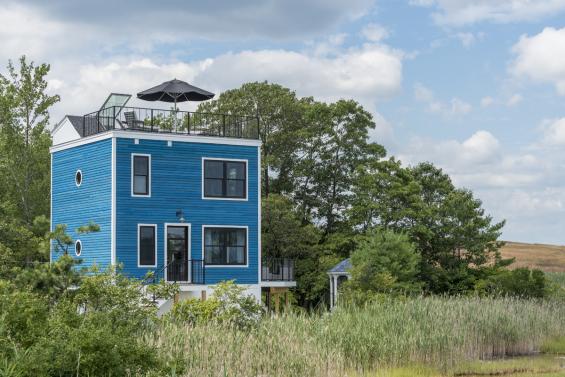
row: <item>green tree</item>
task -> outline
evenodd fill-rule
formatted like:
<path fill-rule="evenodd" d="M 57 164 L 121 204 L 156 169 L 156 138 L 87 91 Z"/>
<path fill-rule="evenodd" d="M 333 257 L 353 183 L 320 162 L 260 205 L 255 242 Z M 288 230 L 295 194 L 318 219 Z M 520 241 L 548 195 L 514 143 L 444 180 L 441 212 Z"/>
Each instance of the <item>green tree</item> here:
<path fill-rule="evenodd" d="M 296 145 L 300 139 L 297 135 L 301 128 L 302 107 L 301 102 L 293 91 L 278 84 L 265 82 L 244 83 L 240 88 L 224 91 L 217 99 L 201 103 L 196 111 L 227 114 L 248 115 L 257 117 L 259 124 L 259 135 L 262 142 L 262 176 L 263 195 L 267 196 L 272 192 L 281 192 L 280 186 L 288 185 L 288 177 L 291 173 Z"/>
<path fill-rule="evenodd" d="M 287 198 L 277 194 L 273 194 L 266 198 L 262 202 L 262 252 L 264 256 L 271 257 L 301 258 L 308 254 L 312 248 L 318 243 L 320 237 L 318 229 L 314 225 L 310 224 L 303 225 L 300 216 L 293 207 L 293 203 Z"/>
<path fill-rule="evenodd" d="M 375 230 L 362 237 L 358 247 L 351 256 L 352 266 L 350 288 L 364 291 L 390 293 L 407 293 L 418 292 L 421 288 L 421 284 L 418 279 L 420 260 L 420 255 L 410 241 L 407 235 L 395 233 L 389 230 Z"/>
<path fill-rule="evenodd" d="M 305 220 L 312 218 L 321 225 L 325 236 L 339 230 L 343 226 L 348 226 L 344 222 L 344 213 L 351 203 L 353 182 L 356 169 L 371 160 L 384 157 L 386 151 L 381 145 L 369 141 L 369 131 L 375 127 L 371 114 L 366 111 L 355 101 L 341 100 L 333 104 L 313 103 L 308 106 L 305 117 L 308 130 L 307 139 L 301 143 L 299 154 L 293 177 L 294 196 Z"/>
<path fill-rule="evenodd" d="M 19 60 L 19 70 L 10 61 L 8 65 L 8 76 L 0 75 L 0 180 L 3 186 L 1 192 L 2 208 L 9 215 L 22 220 L 26 224 L 31 226 L 35 218 L 41 215 L 49 217 L 50 166 L 49 148 L 51 144 L 51 138 L 47 128 L 49 121 L 49 108 L 59 100 L 59 96 L 55 95 L 51 96 L 46 93 L 47 83 L 46 77 L 51 67 L 45 63 L 37 66 L 32 62 L 28 63 L 24 55 Z"/>

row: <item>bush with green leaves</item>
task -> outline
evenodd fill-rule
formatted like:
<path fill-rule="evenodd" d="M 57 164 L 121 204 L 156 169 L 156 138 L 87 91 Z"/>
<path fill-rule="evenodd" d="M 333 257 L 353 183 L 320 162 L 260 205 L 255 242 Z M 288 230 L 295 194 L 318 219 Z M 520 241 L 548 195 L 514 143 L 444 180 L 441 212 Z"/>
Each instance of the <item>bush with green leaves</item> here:
<path fill-rule="evenodd" d="M 0 375 L 37 376 L 104 375 L 123 375 L 147 372 L 160 366 L 156 351 L 143 340 L 143 336 L 151 331 L 157 322 L 156 309 L 147 298 L 139 281 L 127 278 L 112 269 L 103 272 L 91 270 L 88 274 L 80 273 L 74 268 L 71 256 L 63 256 L 52 264 L 24 271 L 19 278 L 12 281 L 0 280 Z"/>
<path fill-rule="evenodd" d="M 519 268 L 512 270 L 501 270 L 490 276 L 485 280 L 478 281 L 476 285 L 476 291 L 479 293 L 484 293 L 492 295 L 515 296 L 525 298 L 542 298 L 547 296 L 550 292 L 550 285 L 543 271 L 536 269 L 531 270 L 527 268 Z"/>
<path fill-rule="evenodd" d="M 348 285 L 350 289 L 365 292 L 398 293 L 413 293 L 421 290 L 421 284 L 418 279 L 420 256 L 407 236 L 403 234 L 398 234 L 388 230 L 376 230 L 363 237 L 351 257 L 351 279 Z"/>
<path fill-rule="evenodd" d="M 234 281 L 229 281 L 221 282 L 217 284 L 211 297 L 204 301 L 193 298 L 180 301 L 174 305 L 168 317 L 175 322 L 184 322 L 192 325 L 209 323 L 211 322 L 223 324 L 241 329 L 249 329 L 255 327 L 260 322 L 263 312 L 263 308 L 252 295 L 246 295 L 243 287 L 236 285 Z"/>

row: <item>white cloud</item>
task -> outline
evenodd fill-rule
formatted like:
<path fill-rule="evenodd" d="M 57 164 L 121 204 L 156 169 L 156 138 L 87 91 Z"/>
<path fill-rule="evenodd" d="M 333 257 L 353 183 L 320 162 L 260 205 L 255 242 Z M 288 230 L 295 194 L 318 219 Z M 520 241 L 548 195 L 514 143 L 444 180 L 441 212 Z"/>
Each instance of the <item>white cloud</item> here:
<path fill-rule="evenodd" d="M 518 104 L 523 101 L 523 97 L 522 95 L 517 93 L 508 98 L 507 102 L 506 100 L 506 105 L 510 107 L 516 106 Z"/>
<path fill-rule="evenodd" d="M 565 145 L 565 118 L 559 118 L 561 119 L 547 120 L 542 123 L 543 136 L 542 141 L 546 144 L 552 146 L 561 146 Z"/>
<path fill-rule="evenodd" d="M 420 83 L 416 83 L 414 86 L 414 96 L 417 101 L 427 104 L 427 111 L 434 113 L 438 113 L 445 116 L 454 116 L 468 114 L 472 109 L 472 105 L 460 99 L 455 97 L 450 100 L 449 103 L 445 103 L 436 99 L 432 90 Z"/>
<path fill-rule="evenodd" d="M 381 25 L 370 23 L 362 29 L 361 33 L 368 41 L 373 42 L 379 42 L 385 39 L 389 36 L 389 31 Z"/>
<path fill-rule="evenodd" d="M 115 57 L 103 63 L 80 65 L 71 70 L 58 71 L 51 77 L 62 97 L 62 102 L 55 107 L 53 120 L 57 121 L 65 113 L 83 114 L 95 110 L 111 91 L 133 93 L 174 77 L 178 77 L 219 94 L 224 89 L 239 87 L 244 82 L 266 80 L 284 85 L 297 91 L 299 96 L 313 96 L 319 100 L 334 101 L 343 98 L 354 98 L 375 115 L 379 128 L 377 132 L 380 138 L 390 134 L 390 125 L 376 112 L 376 100 L 389 98 L 400 90 L 402 75 L 402 53 L 383 45 L 367 44 L 360 47 L 342 50 L 342 53 L 331 57 L 286 50 L 264 50 L 222 54 L 212 58 L 187 62 L 163 63 L 145 58 Z M 132 104 L 140 104 L 139 100 L 132 100 Z"/>
<path fill-rule="evenodd" d="M 488 96 L 486 96 L 481 99 L 480 103 L 482 107 L 488 107 L 492 105 L 495 101 L 492 97 Z"/>
<path fill-rule="evenodd" d="M 542 32 L 536 35 L 532 36 L 523 35 L 517 43 L 513 46 L 512 51 L 516 56 L 510 67 L 510 72 L 517 77 L 525 77 L 537 82 L 554 84 L 559 94 L 565 95 L 565 28 L 559 29 L 549 28 L 545 28 Z"/>
<path fill-rule="evenodd" d="M 342 23 L 360 18 L 373 8 L 373 0 L 349 0 L 345 8 L 340 0 L 317 0 L 304 2 L 299 0 L 273 1 L 250 0 L 244 1 L 218 0 L 211 2 L 192 0 L 168 0 L 160 1 L 138 0 L 127 0 L 115 1 L 111 0 L 85 1 L 80 2 L 55 0 L 51 1 L 35 0 L 26 0 L 26 7 L 41 14 L 43 18 L 56 21 L 71 26 L 83 36 L 95 29 L 97 35 L 105 34 L 111 37 L 102 41 L 109 44 L 135 41 L 142 43 L 182 41 L 189 37 L 208 39 L 268 38 L 301 40 L 305 37 L 322 36 Z M 20 6 L 23 2 L 16 0 L 3 0 L 3 7 Z M 28 27 L 30 31 L 45 33 L 42 29 Z M 18 30 L 26 27 L 29 23 L 19 25 Z"/>
<path fill-rule="evenodd" d="M 469 173 L 469 168 L 474 166 L 492 163 L 499 158 L 499 150 L 500 144 L 497 138 L 493 136 L 490 132 L 484 130 L 480 130 L 461 142 L 456 140 L 447 140 L 441 141 L 418 138 L 413 139 L 406 147 L 406 152 L 401 154 L 401 160 L 410 164 L 414 164 L 420 161 L 431 161 L 446 169 L 450 173 L 461 173 L 465 172 Z"/>
<path fill-rule="evenodd" d="M 450 112 L 455 115 L 460 114 L 465 114 L 469 113 L 472 109 L 472 105 L 458 98 L 453 98 L 451 101 L 451 108 Z"/>
<path fill-rule="evenodd" d="M 468 1 L 470 0 L 413 0 L 409 3 L 416 6 L 433 7 L 435 10 L 432 16 L 435 22 L 440 25 L 449 26 L 461 26 L 468 25 L 480 22 L 488 22 L 505 23 L 537 20 L 547 16 L 552 16 L 565 10 L 565 0 L 480 0 Z"/>
<path fill-rule="evenodd" d="M 483 32 L 476 33 L 466 32 L 459 32 L 454 35 L 454 37 L 458 39 L 465 48 L 469 48 L 470 47 L 477 42 L 485 38 L 485 33 Z"/>
<path fill-rule="evenodd" d="M 432 91 L 421 83 L 418 83 L 414 85 L 414 94 L 415 98 L 419 101 L 426 102 L 432 102 L 434 99 L 434 95 Z"/>

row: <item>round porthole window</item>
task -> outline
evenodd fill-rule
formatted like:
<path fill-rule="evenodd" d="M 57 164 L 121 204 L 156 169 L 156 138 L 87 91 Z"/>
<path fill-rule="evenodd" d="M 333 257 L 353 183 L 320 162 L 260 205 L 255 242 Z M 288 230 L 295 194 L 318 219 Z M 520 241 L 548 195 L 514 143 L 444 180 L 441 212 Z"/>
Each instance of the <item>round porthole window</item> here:
<path fill-rule="evenodd" d="M 79 187 L 81 185 L 82 181 L 82 174 L 81 170 L 77 170 L 75 174 L 75 182 L 77 187 Z"/>
<path fill-rule="evenodd" d="M 80 240 L 77 240 L 75 243 L 75 254 L 78 256 L 80 256 L 82 251 L 82 244 Z"/>

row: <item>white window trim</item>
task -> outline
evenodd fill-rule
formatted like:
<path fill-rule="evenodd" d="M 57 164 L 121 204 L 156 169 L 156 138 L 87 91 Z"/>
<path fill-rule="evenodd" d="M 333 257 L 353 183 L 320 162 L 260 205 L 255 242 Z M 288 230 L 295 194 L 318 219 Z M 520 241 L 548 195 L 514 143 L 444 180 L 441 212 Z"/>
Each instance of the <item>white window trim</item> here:
<path fill-rule="evenodd" d="M 75 247 L 74 251 L 76 256 L 79 257 L 82 255 L 83 249 L 82 241 L 79 239 L 78 238 L 75 242 Z M 77 250 L 76 248 L 77 244 L 80 244 L 80 253 L 77 254 Z"/>
<path fill-rule="evenodd" d="M 158 257 L 157 253 L 158 245 L 157 224 L 138 224 L 137 229 L 137 264 L 138 268 L 156 268 L 157 266 Z M 142 265 L 140 261 L 140 231 L 141 227 L 153 227 L 154 229 L 155 240 L 154 245 L 154 249 L 155 263 L 152 265 Z"/>
<path fill-rule="evenodd" d="M 191 251 L 192 247 L 191 243 L 192 239 L 191 230 L 191 223 L 164 223 L 164 238 L 163 236 L 164 244 L 164 266 L 168 266 L 167 249 L 167 230 L 168 226 L 183 226 L 188 228 L 188 241 L 187 239 L 188 250 L 187 250 L 189 266 L 188 271 L 188 281 L 191 281 L 192 277 L 192 274 L 190 262 L 192 259 Z M 164 280 L 167 281 L 167 270 L 165 267 L 163 270 L 164 276 Z"/>
<path fill-rule="evenodd" d="M 80 187 L 82 184 L 84 177 L 82 172 L 81 169 L 77 169 L 75 173 L 74 179 L 75 177 L 75 183 L 76 187 Z M 80 172 L 81 180 L 80 178 L 80 183 L 78 183 L 76 177 L 77 179 L 77 174 L 79 174 Z"/>
<path fill-rule="evenodd" d="M 240 201 L 248 201 L 249 195 L 249 188 L 248 190 L 249 182 L 249 173 L 248 175 L 249 167 L 249 163 L 248 159 L 219 158 L 206 157 L 202 157 L 201 178 L 201 192 L 203 200 L 217 200 Z M 246 179 L 245 186 L 246 184 L 245 190 L 245 194 L 246 192 L 245 198 L 235 198 L 213 197 L 206 197 L 204 191 L 205 172 L 204 168 L 204 164 L 206 160 L 217 161 L 222 161 L 245 162 L 245 175 Z"/>
<path fill-rule="evenodd" d="M 132 153 L 131 156 L 131 197 L 143 197 L 147 198 L 151 197 L 152 175 L 152 166 L 151 168 L 152 163 L 151 154 Z M 148 157 L 148 194 L 134 194 L 134 158 L 136 156 Z"/>
<path fill-rule="evenodd" d="M 249 226 L 231 225 L 202 225 L 202 258 L 205 268 L 249 268 Z M 245 252 L 246 256 L 246 265 L 207 265 L 205 261 L 205 228 L 229 228 L 246 229 L 246 248 Z"/>

